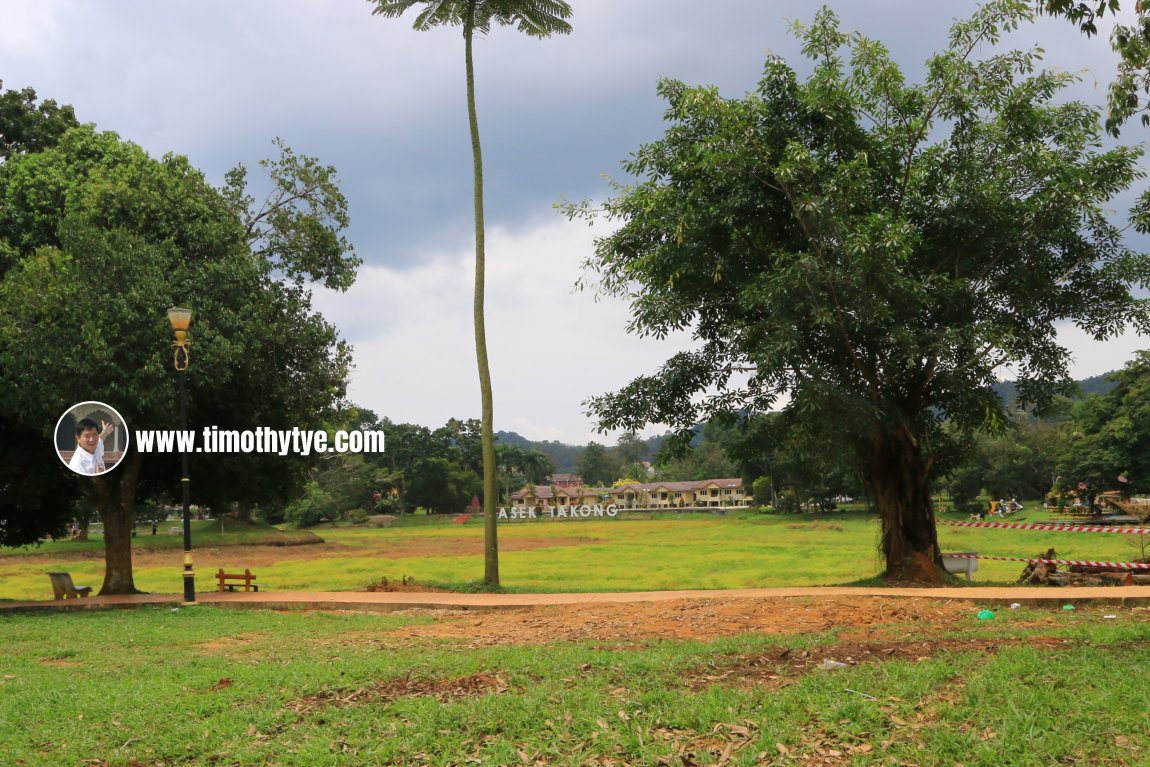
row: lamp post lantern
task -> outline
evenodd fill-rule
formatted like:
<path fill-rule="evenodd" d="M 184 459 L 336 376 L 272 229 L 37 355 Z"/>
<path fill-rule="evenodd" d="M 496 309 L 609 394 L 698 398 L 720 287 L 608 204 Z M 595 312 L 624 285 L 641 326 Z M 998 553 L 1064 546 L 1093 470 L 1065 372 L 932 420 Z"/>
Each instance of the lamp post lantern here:
<path fill-rule="evenodd" d="M 187 432 L 187 401 L 186 372 L 190 358 L 186 337 L 192 313 L 189 309 L 174 307 L 168 310 L 168 317 L 175 335 L 173 363 L 179 380 L 180 408 L 180 427 L 182 432 Z M 184 601 L 188 605 L 196 602 L 191 542 L 190 507 L 190 486 L 188 450 L 186 444 L 181 452 L 181 478 L 183 525 L 184 559 L 183 563 Z"/>

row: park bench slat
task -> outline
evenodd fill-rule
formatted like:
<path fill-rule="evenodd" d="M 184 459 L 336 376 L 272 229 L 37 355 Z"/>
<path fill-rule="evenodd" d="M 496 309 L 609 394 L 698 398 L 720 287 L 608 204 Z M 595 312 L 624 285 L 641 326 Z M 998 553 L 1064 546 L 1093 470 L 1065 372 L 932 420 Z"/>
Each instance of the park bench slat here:
<path fill-rule="evenodd" d="M 255 582 L 256 577 L 248 568 L 242 573 L 227 573 L 221 568 L 217 572 L 218 588 L 219 592 L 231 591 L 235 591 L 236 587 L 242 585 L 244 591 L 259 591 L 259 587 Z"/>

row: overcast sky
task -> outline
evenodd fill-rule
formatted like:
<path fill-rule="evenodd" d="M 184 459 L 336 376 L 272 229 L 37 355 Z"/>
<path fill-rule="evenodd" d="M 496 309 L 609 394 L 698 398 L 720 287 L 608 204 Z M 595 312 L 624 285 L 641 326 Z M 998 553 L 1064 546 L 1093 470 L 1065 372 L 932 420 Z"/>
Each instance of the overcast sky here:
<path fill-rule="evenodd" d="M 140 144 L 153 154 L 184 153 L 215 183 L 237 162 L 250 167 L 271 154 L 274 137 L 337 168 L 352 214 L 350 237 L 364 263 L 356 284 L 345 295 L 318 291 L 315 304 L 356 349 L 350 394 L 355 402 L 395 421 L 438 427 L 451 418 L 480 416 L 471 324 L 472 249 L 470 144 L 467 133 L 461 32 L 457 28 L 418 33 L 410 29 L 414 13 L 396 21 L 372 16 L 365 0 L 0 0 L 0 76 L 6 88 L 35 87 L 39 96 L 74 105 L 79 118 Z M 654 92 L 659 76 L 715 85 L 732 98 L 754 88 L 768 50 L 799 64 L 797 45 L 786 29 L 789 19 L 809 20 L 820 5 L 796 0 L 574 0 L 573 35 L 540 41 L 500 28 L 476 44 L 477 90 L 487 186 L 488 336 L 495 397 L 495 427 L 537 439 L 614 441 L 596 434 L 580 403 L 653 369 L 688 340 L 680 337 L 661 343 L 626 335 L 627 307 L 572 291 L 596 230 L 564 220 L 552 207 L 561 200 L 602 199 L 609 192 L 604 176 L 620 177 L 619 164 L 642 143 L 662 136 L 664 106 Z M 842 0 L 832 5 L 848 27 L 884 41 L 912 75 L 930 53 L 945 46 L 950 20 L 971 13 L 974 2 L 923 2 L 919 0 Z M 1016 44 L 1041 43 L 1050 62 L 1085 75 L 1080 96 L 1102 104 L 1114 61 L 1104 41 L 1084 39 L 1065 22 L 1046 20 L 1016 35 Z M 1069 333 L 1076 378 L 1119 368 L 1145 341 L 1129 336 L 1103 346 Z M 1124 139 L 1145 141 L 1150 132 L 1130 126 Z"/>

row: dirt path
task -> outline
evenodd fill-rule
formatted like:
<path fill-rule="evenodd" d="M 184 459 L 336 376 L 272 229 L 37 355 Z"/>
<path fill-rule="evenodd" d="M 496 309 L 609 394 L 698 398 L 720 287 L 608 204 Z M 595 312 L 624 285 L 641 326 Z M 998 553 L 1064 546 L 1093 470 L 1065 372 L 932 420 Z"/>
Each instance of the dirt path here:
<path fill-rule="evenodd" d="M 433 616 L 435 622 L 430 625 L 411 625 L 389 632 L 409 640 L 451 639 L 468 648 L 501 645 L 532 645 L 571 641 L 591 641 L 632 645 L 667 639 L 681 640 L 710 639 L 747 633 L 790 635 L 840 628 L 852 637 L 870 641 L 895 638 L 924 631 L 941 631 L 957 623 L 969 624 L 973 607 L 967 602 L 871 597 L 812 598 L 719 598 L 540 606 L 478 612 L 420 608 L 410 611 Z"/>
<path fill-rule="evenodd" d="M 710 638 L 754 631 L 773 633 L 800 633 L 842 626 L 868 633 L 872 626 L 889 625 L 946 627 L 951 621 L 966 621 L 983 606 L 998 609 L 1013 603 L 1057 609 L 1068 605 L 1149 609 L 1150 586 L 1064 588 L 1030 587 L 871 588 L 851 587 L 820 587 L 682 591 L 536 594 L 468 594 L 428 591 L 199 593 L 198 603 L 272 610 L 379 611 L 425 610 L 437 615 L 436 626 L 419 627 L 419 635 L 466 639 L 480 644 L 518 642 L 517 637 L 593 638 Z M 149 594 L 60 601 L 0 602 L 0 610 L 99 609 L 155 604 L 179 605 L 182 599 L 176 594 Z"/>

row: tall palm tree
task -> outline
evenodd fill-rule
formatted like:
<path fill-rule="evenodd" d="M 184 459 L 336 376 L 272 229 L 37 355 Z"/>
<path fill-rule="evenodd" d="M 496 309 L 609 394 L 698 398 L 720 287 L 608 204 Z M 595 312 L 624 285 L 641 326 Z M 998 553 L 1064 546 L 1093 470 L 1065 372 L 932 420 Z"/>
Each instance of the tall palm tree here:
<path fill-rule="evenodd" d="M 537 449 L 529 449 L 524 451 L 520 466 L 522 471 L 529 481 L 536 484 L 542 484 L 555 470 L 555 466 L 551 458 Z"/>
<path fill-rule="evenodd" d="M 493 428 L 493 403 L 484 318 L 485 258 L 482 156 L 475 101 L 474 72 L 472 48 L 475 33 L 486 34 L 494 23 L 504 26 L 515 25 L 520 31 L 537 38 L 570 33 L 571 6 L 562 0 L 367 0 L 373 7 L 372 14 L 396 19 L 413 6 L 422 4 L 425 8 L 415 17 L 414 28 L 419 31 L 447 25 L 462 26 L 465 46 L 466 91 L 474 174 L 475 264 L 473 312 L 475 341 L 481 396 L 481 436 L 483 468 L 485 535 L 485 583 L 499 585 L 496 505 L 498 492 L 498 479 Z"/>
<path fill-rule="evenodd" d="M 505 480 L 505 501 L 510 504 L 511 487 L 513 480 L 523 476 L 522 467 L 525 454 L 523 448 L 517 445 L 500 443 L 496 447 L 498 465 Z"/>

